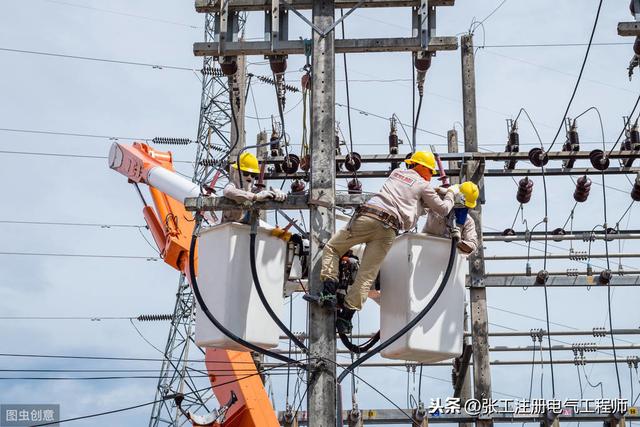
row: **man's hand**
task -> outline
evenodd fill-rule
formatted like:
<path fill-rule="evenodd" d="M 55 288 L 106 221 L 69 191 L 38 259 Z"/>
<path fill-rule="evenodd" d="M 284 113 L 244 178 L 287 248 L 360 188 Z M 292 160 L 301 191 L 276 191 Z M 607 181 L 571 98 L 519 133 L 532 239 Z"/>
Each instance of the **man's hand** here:
<path fill-rule="evenodd" d="M 451 237 L 456 240 L 460 240 L 461 238 L 461 232 L 459 227 L 455 226 L 451 228 L 450 233 Z"/>
<path fill-rule="evenodd" d="M 273 194 L 274 196 L 274 200 L 278 202 L 282 202 L 286 200 L 288 195 L 279 189 L 270 188 L 270 190 Z"/>
<path fill-rule="evenodd" d="M 268 190 L 263 190 L 255 194 L 255 201 L 264 201 L 266 200 L 275 198 L 275 196 L 273 192 Z"/>
<path fill-rule="evenodd" d="M 447 192 L 452 193 L 454 196 L 460 193 L 459 186 L 459 185 L 455 184 L 457 185 L 452 185 L 447 188 Z"/>

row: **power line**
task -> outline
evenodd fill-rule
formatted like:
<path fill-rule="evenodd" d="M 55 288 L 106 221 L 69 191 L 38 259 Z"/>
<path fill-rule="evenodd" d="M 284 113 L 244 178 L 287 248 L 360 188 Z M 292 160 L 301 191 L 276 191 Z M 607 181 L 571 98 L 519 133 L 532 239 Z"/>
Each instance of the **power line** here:
<path fill-rule="evenodd" d="M 103 160 L 108 158 L 107 156 L 89 155 L 69 153 L 42 152 L 13 151 L 8 150 L 0 150 L 0 154 L 23 155 L 33 156 L 50 157 L 78 158 L 97 159 Z M 178 163 L 193 164 L 193 161 L 179 160 L 175 160 L 174 158 L 173 163 Z"/>
<path fill-rule="evenodd" d="M 594 36 L 599 18 L 603 0 L 599 0 L 598 6 L 587 48 L 584 57 L 577 80 L 574 87 L 573 91 L 560 124 L 551 145 L 547 151 L 551 150 L 557 139 L 565 123 L 564 123 L 570 108 L 577 92 L 589 55 Z"/>
<path fill-rule="evenodd" d="M 157 64 L 141 62 L 120 60 L 75 55 L 63 54 L 50 52 L 36 51 L 21 49 L 17 49 L 2 47 L 0 47 L 0 51 L 45 56 L 61 58 L 91 61 L 105 63 L 109 63 L 125 65 L 141 66 L 159 70 L 164 69 L 187 71 L 197 71 L 193 68 L 161 64 Z"/>
<path fill-rule="evenodd" d="M 545 47 L 543 48 L 552 47 L 580 47 L 589 46 L 589 43 L 534 43 L 532 44 L 506 44 L 484 45 L 478 47 L 479 49 L 490 48 L 532 48 Z M 625 42 L 601 42 L 599 43 L 591 43 L 591 46 L 619 46 L 617 45 L 628 46 L 633 45 L 633 43 Z"/>
<path fill-rule="evenodd" d="M 149 142 L 153 140 L 149 138 L 141 138 L 95 134 L 76 133 L 70 132 L 50 131 L 29 129 L 7 128 L 0 128 L 0 131 L 8 132 L 23 133 L 41 134 L 50 135 L 69 136 L 76 137 L 95 138 L 100 139 L 107 139 L 111 141 L 124 140 L 141 141 Z"/>
<path fill-rule="evenodd" d="M 33 252 L 6 252 L 2 251 L 0 255 L 21 256 L 39 256 L 62 257 L 96 258 L 117 259 L 142 259 L 148 261 L 158 261 L 159 257 L 149 256 L 120 255 L 112 255 L 90 254 L 77 254 L 55 253 Z"/>
<path fill-rule="evenodd" d="M 57 0 L 43 0 L 49 3 L 85 9 L 102 12 L 128 17 L 140 19 L 155 22 L 180 26 L 187 27 L 193 29 L 198 29 L 201 27 L 193 25 L 174 21 L 172 21 L 163 19 L 128 13 L 85 5 L 73 3 Z"/>
<path fill-rule="evenodd" d="M 335 104 L 340 107 L 349 108 L 362 114 L 366 116 L 370 116 L 378 118 L 389 121 L 389 118 L 380 115 L 372 112 L 357 108 L 353 107 L 348 107 L 346 105 L 336 102 Z M 429 134 L 443 138 L 447 139 L 446 135 L 440 134 L 435 132 L 420 128 L 416 127 L 416 130 Z M 407 124 L 400 122 L 398 122 L 402 125 L 407 126 L 412 126 L 412 124 Z"/>
<path fill-rule="evenodd" d="M 93 223 L 64 222 L 42 221 L 35 221 L 13 220 L 0 220 L 0 224 L 9 224 L 32 225 L 62 226 L 79 226 L 88 227 L 111 228 L 147 228 L 146 225 L 124 224 Z"/>
<path fill-rule="evenodd" d="M 162 399 L 118 409 L 97 413 L 71 418 L 53 422 L 34 425 L 33 427 L 38 427 L 61 423 L 86 419 L 123 412 L 155 404 L 164 400 Z M 234 380 L 212 385 L 211 387 L 204 388 L 199 390 L 195 390 L 184 394 L 185 395 L 195 394 L 200 392 L 230 384 L 258 375 L 264 374 L 275 368 L 269 368 Z"/>

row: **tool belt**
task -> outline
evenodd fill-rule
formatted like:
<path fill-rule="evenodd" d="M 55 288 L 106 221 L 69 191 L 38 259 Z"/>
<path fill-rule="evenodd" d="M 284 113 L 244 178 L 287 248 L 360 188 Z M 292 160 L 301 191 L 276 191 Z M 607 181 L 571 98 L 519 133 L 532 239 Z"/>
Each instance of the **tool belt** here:
<path fill-rule="evenodd" d="M 368 216 L 380 221 L 396 230 L 400 230 L 400 223 L 397 217 L 394 215 L 381 209 L 374 207 L 370 205 L 360 205 L 356 210 L 356 216 Z"/>

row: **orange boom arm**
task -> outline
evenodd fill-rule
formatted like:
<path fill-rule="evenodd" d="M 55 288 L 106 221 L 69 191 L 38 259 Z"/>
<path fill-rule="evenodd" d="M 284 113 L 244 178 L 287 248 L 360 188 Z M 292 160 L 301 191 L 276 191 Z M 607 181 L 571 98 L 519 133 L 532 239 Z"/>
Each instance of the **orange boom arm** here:
<path fill-rule="evenodd" d="M 114 143 L 109 154 L 109 166 L 128 178 L 131 183 L 149 185 L 154 207 L 145 204 L 143 211 L 144 218 L 164 261 L 190 278 L 188 268 L 189 250 L 194 221 L 193 215 L 185 209 L 183 202 L 185 197 L 198 196 L 201 192 L 199 186 L 175 173 L 171 153 L 154 150 L 146 144 L 140 143 L 125 145 Z M 207 348 L 205 359 L 207 369 L 214 393 L 219 402 L 227 402 L 232 391 L 237 397 L 238 401 L 228 409 L 225 421 L 212 425 L 224 427 L 275 427 L 280 425 L 250 353 L 245 352 Z M 218 381 L 217 372 L 224 373 Z"/>

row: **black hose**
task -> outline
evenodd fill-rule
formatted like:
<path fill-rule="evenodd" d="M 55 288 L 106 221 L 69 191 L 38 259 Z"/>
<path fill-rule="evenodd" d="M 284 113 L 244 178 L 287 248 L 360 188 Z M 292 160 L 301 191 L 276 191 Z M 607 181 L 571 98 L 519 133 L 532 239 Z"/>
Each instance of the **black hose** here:
<path fill-rule="evenodd" d="M 214 325 L 218 329 L 227 337 L 238 344 L 251 350 L 284 362 L 290 364 L 299 365 L 306 369 L 307 366 L 298 361 L 277 353 L 264 349 L 241 338 L 229 330 L 216 319 L 210 311 L 202 297 L 197 282 L 195 271 L 195 264 L 194 257 L 197 238 L 195 231 L 191 239 L 189 255 L 189 276 L 194 294 L 201 310 L 205 313 L 207 317 Z"/>
<path fill-rule="evenodd" d="M 303 352 L 308 353 L 308 349 L 300 339 L 294 335 L 290 329 L 282 322 L 272 308 L 265 296 L 258 276 L 256 264 L 256 221 L 254 218 L 250 234 L 250 263 L 252 276 L 255 289 L 257 291 L 260 301 L 272 319 L 278 326 Z"/>
<path fill-rule="evenodd" d="M 433 297 L 421 312 L 398 332 L 378 346 L 351 364 L 341 373 L 337 379 L 338 384 L 351 372 L 360 365 L 392 344 L 420 322 L 424 316 L 428 313 L 438 300 L 445 288 L 450 277 L 456 257 L 456 239 L 452 239 L 448 264 L 442 280 Z"/>
<path fill-rule="evenodd" d="M 348 336 L 345 334 L 339 333 L 339 337 L 342 343 L 347 349 L 353 353 L 357 354 L 361 354 L 366 352 L 370 350 L 375 344 L 379 342 L 380 338 L 380 330 L 369 339 L 369 340 L 362 344 L 358 345 L 352 343 Z"/>
<path fill-rule="evenodd" d="M 419 95 L 419 101 L 417 110 L 413 125 L 412 140 L 412 153 L 416 151 L 417 143 L 416 145 L 417 131 L 417 127 L 423 100 L 423 95 Z"/>

